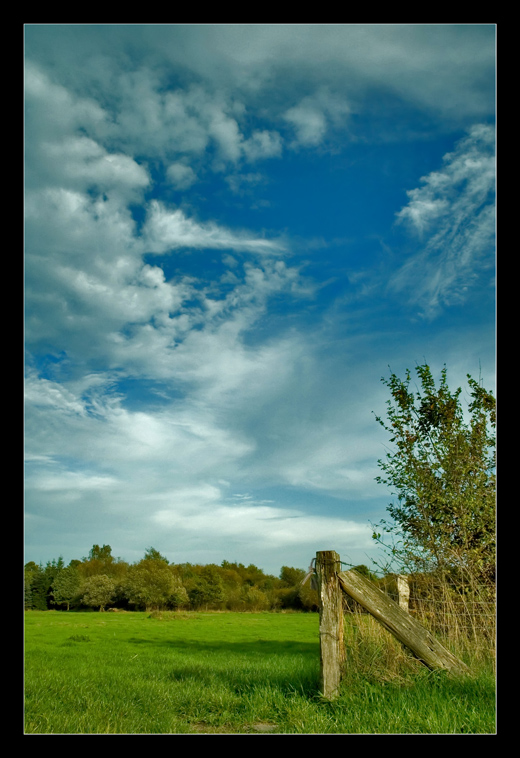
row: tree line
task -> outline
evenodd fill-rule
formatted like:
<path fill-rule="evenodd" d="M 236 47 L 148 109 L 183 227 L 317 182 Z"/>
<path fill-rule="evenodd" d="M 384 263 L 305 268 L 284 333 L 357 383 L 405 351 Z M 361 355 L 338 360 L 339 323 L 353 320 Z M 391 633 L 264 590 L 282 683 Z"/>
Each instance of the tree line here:
<path fill-rule="evenodd" d="M 153 547 L 146 550 L 143 558 L 133 565 L 113 556 L 110 545 L 94 545 L 87 556 L 80 560 L 73 559 L 67 566 L 61 557 L 39 565 L 32 561 L 24 564 L 25 610 L 69 610 L 96 609 L 102 611 L 110 609 L 131 610 L 184 610 L 274 611 L 287 609 L 314 612 L 319 610 L 318 594 L 309 581 L 301 585 L 306 573 L 303 569 L 283 566 L 278 577 L 268 574 L 253 564 L 248 565 L 224 560 L 220 565 L 212 564 L 171 563 Z"/>

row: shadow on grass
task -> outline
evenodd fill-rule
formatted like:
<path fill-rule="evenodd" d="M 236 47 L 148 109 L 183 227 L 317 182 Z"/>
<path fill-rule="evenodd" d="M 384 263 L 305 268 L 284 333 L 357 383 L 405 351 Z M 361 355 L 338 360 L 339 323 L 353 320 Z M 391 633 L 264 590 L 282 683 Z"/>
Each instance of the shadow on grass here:
<path fill-rule="evenodd" d="M 318 643 L 308 643 L 295 641 L 275 642 L 268 640 L 258 640 L 246 642 L 183 640 L 162 641 L 133 638 L 127 641 L 139 648 L 146 646 L 174 653 L 168 675 L 173 681 L 192 681 L 204 686 L 212 686 L 219 682 L 240 695 L 264 687 L 277 689 L 283 694 L 299 693 L 308 697 L 318 694 L 320 652 Z"/>
<path fill-rule="evenodd" d="M 258 639 L 259 640 L 233 642 L 224 640 L 218 640 L 206 641 L 189 639 L 179 640 L 168 640 L 146 639 L 134 637 L 127 639 L 129 643 L 137 645 L 149 645 L 156 648 L 160 647 L 190 652 L 210 652 L 240 654 L 248 656 L 258 654 L 262 656 L 266 654 L 284 656 L 297 654 L 307 656 L 317 656 L 319 661 L 319 642 L 281 641 L 277 641 Z"/>

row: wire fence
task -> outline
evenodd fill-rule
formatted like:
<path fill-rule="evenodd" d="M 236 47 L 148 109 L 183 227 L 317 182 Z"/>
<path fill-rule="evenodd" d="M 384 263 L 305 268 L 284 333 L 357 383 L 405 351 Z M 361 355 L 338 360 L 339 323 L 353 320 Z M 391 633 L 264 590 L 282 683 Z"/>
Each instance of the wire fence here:
<path fill-rule="evenodd" d="M 457 585 L 447 582 L 440 582 L 428 577 L 411 575 L 399 578 L 395 575 L 379 580 L 379 585 L 382 590 L 438 638 L 447 642 L 452 649 L 473 656 L 496 660 L 496 598 L 495 585 Z M 355 601 L 344 594 L 344 612 L 355 614 L 366 614 L 365 610 Z"/>

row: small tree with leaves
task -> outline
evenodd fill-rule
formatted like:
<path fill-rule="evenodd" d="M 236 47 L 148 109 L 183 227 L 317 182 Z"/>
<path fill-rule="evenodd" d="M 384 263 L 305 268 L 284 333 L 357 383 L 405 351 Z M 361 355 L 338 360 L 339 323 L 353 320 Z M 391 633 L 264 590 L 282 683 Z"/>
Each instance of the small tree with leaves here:
<path fill-rule="evenodd" d="M 179 578 L 175 576 L 167 561 L 147 556 L 137 564 L 130 567 L 126 575 L 122 588 L 124 594 L 132 604 L 138 607 L 143 607 L 147 610 L 158 610 L 171 605 L 177 606 L 188 602 L 187 594 Z"/>
<path fill-rule="evenodd" d="M 89 577 L 85 580 L 81 588 L 81 602 L 85 605 L 92 607 L 97 607 L 100 611 L 104 611 L 106 606 L 111 604 L 116 595 L 116 585 L 114 580 L 110 577 L 106 575 L 97 575 Z"/>
<path fill-rule="evenodd" d="M 53 560 L 46 563 L 45 567 L 41 564 L 34 569 L 35 563 L 26 564 L 31 569 L 26 573 L 29 580 L 29 585 L 26 589 L 26 607 L 30 607 L 35 610 L 45 610 L 49 609 L 52 603 L 52 589 L 55 581 L 64 568 L 64 562 L 61 556 L 57 560 Z"/>
<path fill-rule="evenodd" d="M 437 572 L 486 581 L 494 581 L 495 559 L 495 432 L 496 420 L 495 397 L 468 374 L 469 393 L 464 408 L 461 400 L 462 388 L 449 391 L 446 367 L 442 370 L 438 387 L 427 364 L 415 368 L 422 388 L 414 393 L 411 388 L 411 373 L 407 370 L 404 381 L 392 373 L 389 379 L 381 379 L 390 391 L 391 399 L 387 401 L 387 418 L 375 417 L 389 434 L 392 447 L 379 465 L 383 473 L 377 481 L 391 488 L 398 499 L 387 507 L 392 522 L 384 520 L 374 527 L 374 539 L 387 547 L 394 566 L 400 570 Z"/>
<path fill-rule="evenodd" d="M 54 605 L 66 605 L 67 612 L 74 601 L 79 600 L 81 577 L 77 567 L 73 565 L 69 565 L 61 570 L 56 576 L 53 581 L 51 594 L 53 599 L 50 601 Z"/>
<path fill-rule="evenodd" d="M 224 585 L 222 578 L 219 572 L 219 567 L 211 564 L 201 568 L 200 574 L 190 581 L 186 588 L 191 606 L 196 609 L 203 607 L 219 608 L 221 604 L 225 602 Z"/>

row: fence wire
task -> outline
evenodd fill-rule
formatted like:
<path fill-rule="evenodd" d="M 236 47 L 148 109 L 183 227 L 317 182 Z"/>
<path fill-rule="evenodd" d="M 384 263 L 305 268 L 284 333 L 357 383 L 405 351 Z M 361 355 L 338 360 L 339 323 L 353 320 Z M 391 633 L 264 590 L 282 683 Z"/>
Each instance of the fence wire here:
<path fill-rule="evenodd" d="M 409 596 L 404 604 L 410 614 L 420 623 L 438 637 L 450 642 L 451 647 L 463 648 L 495 658 L 496 644 L 496 602 L 495 587 L 490 585 L 472 586 L 454 586 L 447 583 L 432 582 L 422 577 L 408 576 Z M 395 581 L 386 578 L 381 580 L 379 586 L 386 594 L 396 602 L 400 600 Z M 350 614 L 364 614 L 368 613 L 355 601 L 344 594 L 344 612 Z"/>

